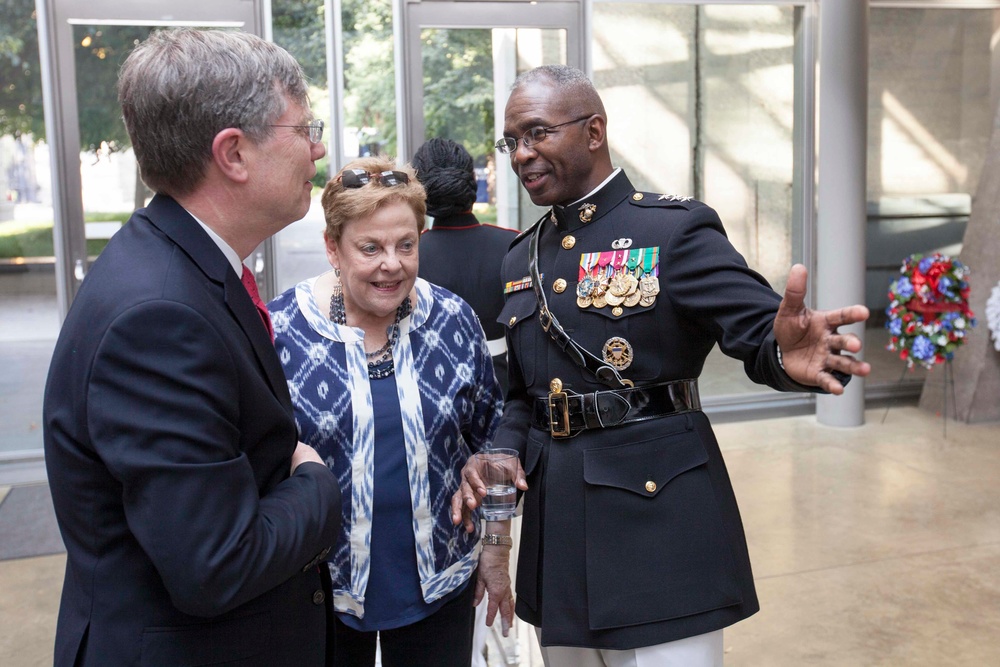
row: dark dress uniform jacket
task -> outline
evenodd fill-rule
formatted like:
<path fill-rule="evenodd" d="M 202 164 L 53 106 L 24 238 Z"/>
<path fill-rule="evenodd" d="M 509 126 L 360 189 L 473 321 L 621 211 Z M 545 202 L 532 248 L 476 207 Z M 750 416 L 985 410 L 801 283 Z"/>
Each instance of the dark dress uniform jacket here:
<path fill-rule="evenodd" d="M 748 617 L 758 609 L 744 533 L 732 487 L 708 418 L 698 410 L 605 429 L 586 430 L 570 438 L 552 438 L 548 431 L 530 426 L 531 402 L 547 395 L 551 378 L 560 378 L 566 389 L 580 393 L 609 389 L 571 361 L 540 327 L 535 293 L 529 288 L 509 294 L 499 321 L 508 327 L 511 388 L 495 446 L 520 450 L 530 490 L 525 493 L 516 585 L 518 616 L 542 629 L 542 644 L 617 649 L 644 647 L 713 631 Z M 558 208 L 540 221 L 539 268 L 548 305 L 570 337 L 598 357 L 611 337 L 623 337 L 633 347 L 634 361 L 621 374 L 639 386 L 698 377 L 713 345 L 743 362 L 749 378 L 781 390 L 811 390 L 788 379 L 777 362 L 772 324 L 780 299 L 729 243 L 716 212 L 700 202 L 636 192 L 622 171 L 596 194 L 582 201 L 597 206 L 587 223 L 574 207 Z M 609 251 L 616 239 L 632 239 L 631 248 L 658 247 L 660 293 L 652 306 L 627 308 L 618 316 L 610 308 L 580 308 L 575 300 L 582 253 Z M 528 276 L 528 231 L 517 239 L 503 265 L 503 281 L 516 281 Z M 561 293 L 552 288 L 560 277 L 569 284 Z"/>
<path fill-rule="evenodd" d="M 450 216 L 435 218 L 431 229 L 425 230 L 420 239 L 420 256 L 419 275 L 426 280 L 452 291 L 468 303 L 479 318 L 488 341 L 503 339 L 506 329 L 496 320 L 504 304 L 503 287 L 500 278 L 501 265 L 511 243 L 517 237 L 514 230 L 480 223 L 472 212 Z M 507 386 L 507 367 L 506 354 L 493 356 L 494 370 L 504 392 Z"/>
<path fill-rule="evenodd" d="M 316 666 L 325 664 L 326 611 L 317 558 L 335 541 L 340 519 L 340 492 L 334 475 L 319 463 L 305 463 L 288 475 L 297 436 L 287 385 L 276 353 L 249 295 L 227 259 L 196 221 L 172 199 L 158 195 L 117 233 L 90 270 L 70 310 L 55 348 L 44 401 L 46 466 L 56 514 L 67 551 L 67 566 L 57 627 L 54 664 L 58 666 Z"/>

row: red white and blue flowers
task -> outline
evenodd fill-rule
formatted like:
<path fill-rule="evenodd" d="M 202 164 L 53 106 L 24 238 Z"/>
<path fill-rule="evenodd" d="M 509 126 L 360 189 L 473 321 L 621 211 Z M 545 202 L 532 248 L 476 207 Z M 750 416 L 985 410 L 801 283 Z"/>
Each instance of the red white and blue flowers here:
<path fill-rule="evenodd" d="M 906 361 L 909 368 L 919 364 L 929 369 L 936 364 L 951 360 L 956 349 L 963 343 L 967 330 L 975 326 L 976 321 L 968 305 L 970 287 L 966 279 L 970 269 L 958 260 L 939 253 L 929 255 L 915 254 L 904 260 L 900 270 L 900 277 L 890 283 L 886 325 L 891 337 L 887 349 L 899 352 L 900 358 Z"/>

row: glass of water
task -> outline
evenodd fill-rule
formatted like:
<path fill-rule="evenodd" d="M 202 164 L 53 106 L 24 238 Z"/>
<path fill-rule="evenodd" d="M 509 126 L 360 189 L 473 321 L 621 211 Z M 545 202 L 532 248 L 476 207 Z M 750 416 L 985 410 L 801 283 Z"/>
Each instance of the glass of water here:
<path fill-rule="evenodd" d="M 518 469 L 518 453 L 515 449 L 492 448 L 476 452 L 475 457 L 479 460 L 478 470 L 488 492 L 481 504 L 483 517 L 488 521 L 503 521 L 511 518 L 515 514 L 516 499 L 515 476 Z"/>

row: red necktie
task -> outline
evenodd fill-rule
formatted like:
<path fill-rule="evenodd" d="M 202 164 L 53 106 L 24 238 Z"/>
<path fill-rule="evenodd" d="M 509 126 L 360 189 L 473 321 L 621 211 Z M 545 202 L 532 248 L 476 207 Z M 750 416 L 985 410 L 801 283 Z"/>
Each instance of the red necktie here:
<path fill-rule="evenodd" d="M 273 343 L 274 337 L 273 326 L 267 309 L 260 297 L 256 282 L 252 273 L 246 265 L 243 265 L 242 275 L 241 279 L 244 286 L 247 290 Z"/>

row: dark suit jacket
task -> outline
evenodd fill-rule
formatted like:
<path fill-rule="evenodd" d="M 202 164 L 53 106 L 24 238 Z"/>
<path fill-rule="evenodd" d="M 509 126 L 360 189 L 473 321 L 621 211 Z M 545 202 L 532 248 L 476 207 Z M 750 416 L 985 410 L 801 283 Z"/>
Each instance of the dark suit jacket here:
<path fill-rule="evenodd" d="M 701 411 L 671 415 L 618 427 L 583 431 L 573 438 L 552 438 L 548 431 L 530 427 L 532 402 L 548 395 L 550 380 L 559 378 L 567 390 L 584 393 L 609 389 L 573 363 L 540 327 L 534 291 L 529 288 L 509 294 L 499 321 L 508 327 L 511 388 L 495 446 L 521 450 L 529 489 L 525 495 L 516 587 L 518 616 L 542 628 L 542 644 L 624 649 L 653 645 L 719 629 L 753 614 L 758 608 L 743 527 L 725 465 L 707 417 Z M 633 361 L 621 374 L 639 386 L 698 377 L 713 345 L 743 362 L 749 378 L 782 390 L 814 390 L 791 381 L 778 366 L 771 327 L 780 299 L 729 243 L 716 212 L 701 203 L 636 192 L 623 172 L 587 201 L 596 207 L 590 220 L 571 206 L 540 222 L 539 266 L 549 307 L 572 338 L 598 357 L 612 337 L 624 338 L 633 348 Z M 658 247 L 660 293 L 650 306 L 581 308 L 576 301 L 582 254 L 609 251 L 623 244 L 632 249 Z M 515 242 L 504 263 L 503 281 L 516 281 L 529 275 L 527 232 Z"/>
<path fill-rule="evenodd" d="M 326 466 L 306 462 L 289 477 L 290 458 L 298 440 L 287 387 L 278 358 L 248 294 L 221 251 L 188 213 L 169 197 L 157 196 L 116 234 L 90 270 L 67 316 L 53 355 L 44 401 L 46 466 L 55 509 L 67 551 L 67 566 L 56 636 L 55 665 L 228 665 L 324 665 L 326 609 L 316 557 L 334 542 L 339 524 L 340 498 L 337 482 Z"/>

